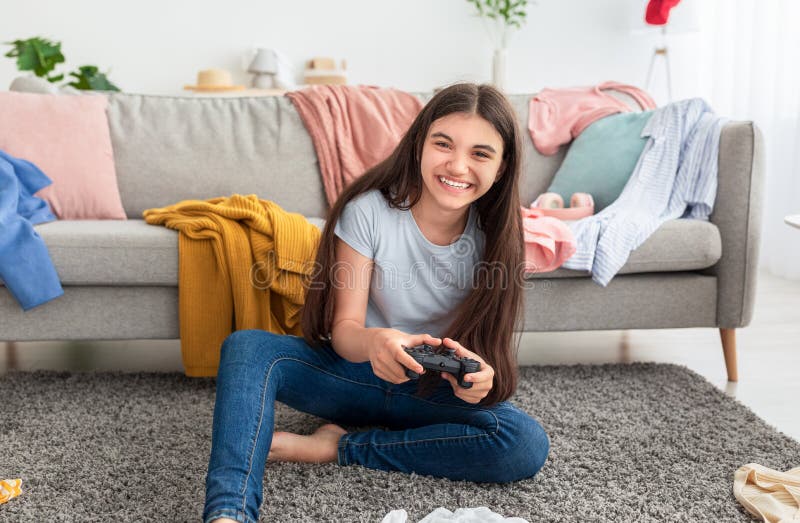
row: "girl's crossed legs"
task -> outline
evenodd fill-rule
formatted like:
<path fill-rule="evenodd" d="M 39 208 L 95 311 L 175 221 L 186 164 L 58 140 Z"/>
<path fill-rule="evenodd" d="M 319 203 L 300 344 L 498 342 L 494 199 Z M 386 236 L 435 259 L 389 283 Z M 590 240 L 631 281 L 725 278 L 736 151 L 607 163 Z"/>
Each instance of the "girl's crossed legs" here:
<path fill-rule="evenodd" d="M 358 464 L 371 468 L 481 482 L 507 482 L 534 476 L 543 465 L 549 451 L 549 439 L 537 421 L 506 401 L 489 408 L 467 403 L 454 396 L 450 384 L 446 381 L 428 398 L 415 397 L 416 381 L 394 385 L 375 376 L 369 362 L 353 363 L 342 358 L 329 346 L 319 350 L 309 347 L 302 337 L 275 334 L 257 329 L 234 332 L 222 345 L 213 422 L 212 448 L 206 482 L 205 523 L 223 517 L 246 522 L 256 522 L 262 499 L 264 468 L 271 444 L 274 422 L 274 403 L 277 399 L 293 408 L 333 422 L 354 426 L 384 426 L 390 429 L 348 433 L 339 438 L 337 462 L 341 465 Z"/>

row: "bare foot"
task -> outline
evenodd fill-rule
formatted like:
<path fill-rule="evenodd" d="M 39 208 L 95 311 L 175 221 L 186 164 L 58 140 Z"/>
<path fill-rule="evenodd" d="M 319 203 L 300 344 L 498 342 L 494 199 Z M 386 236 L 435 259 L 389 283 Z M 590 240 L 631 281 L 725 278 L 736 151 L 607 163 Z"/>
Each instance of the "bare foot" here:
<path fill-rule="evenodd" d="M 338 457 L 338 444 L 340 437 L 348 432 L 336 424 L 326 424 L 318 428 L 312 435 L 300 435 L 288 432 L 274 432 L 268 457 L 268 461 L 277 461 L 319 463 L 336 462 Z"/>

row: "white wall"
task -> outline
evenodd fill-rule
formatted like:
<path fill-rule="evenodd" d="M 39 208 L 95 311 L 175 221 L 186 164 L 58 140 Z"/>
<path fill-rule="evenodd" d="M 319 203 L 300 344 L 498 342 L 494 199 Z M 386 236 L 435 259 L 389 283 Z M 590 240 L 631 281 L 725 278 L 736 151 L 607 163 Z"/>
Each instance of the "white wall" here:
<path fill-rule="evenodd" d="M 297 2 L 266 0 L 141 0 L 133 2 L 90 0 L 38 0 L 34 2 L 5 2 L 0 20 L 0 43 L 40 35 L 60 42 L 67 61 L 58 70 L 69 71 L 88 63 L 110 71 L 109 78 L 127 92 L 160 94 L 180 94 L 184 85 L 195 83 L 197 70 L 215 67 L 229 68 L 237 83 L 247 83 L 250 77 L 242 68 L 242 57 L 255 43 L 277 48 L 293 58 L 300 82 L 303 62 L 314 56 L 331 56 L 347 59 L 349 83 L 389 86 L 411 91 L 424 91 L 459 80 L 490 81 L 492 48 L 489 39 L 467 0 L 312 0 Z M 508 55 L 507 93 L 531 93 L 542 88 L 592 84 L 610 79 L 643 86 L 655 36 L 632 36 L 628 30 L 632 10 L 643 10 L 643 0 L 539 0 L 528 8 L 528 23 L 511 37 Z M 676 99 L 695 95 L 697 72 L 692 53 L 694 35 L 676 37 L 671 48 Z M 0 89 L 6 89 L 17 73 L 14 60 L 0 56 Z M 650 89 L 658 101 L 664 101 L 661 88 Z M 11 48 L 3 45 L 2 55 Z"/>

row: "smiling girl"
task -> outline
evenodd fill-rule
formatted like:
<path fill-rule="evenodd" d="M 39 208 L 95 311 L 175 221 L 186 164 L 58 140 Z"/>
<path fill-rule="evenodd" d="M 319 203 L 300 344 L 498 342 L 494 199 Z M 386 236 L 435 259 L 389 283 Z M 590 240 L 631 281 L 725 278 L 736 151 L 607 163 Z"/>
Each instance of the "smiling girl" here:
<path fill-rule="evenodd" d="M 544 464 L 551 442 L 539 422 L 509 402 L 517 386 L 516 346 L 511 342 L 521 319 L 524 262 L 519 195 L 521 142 L 518 124 L 509 102 L 493 86 L 458 84 L 439 91 L 421 111 L 391 155 L 348 186 L 331 209 L 317 250 L 317 270 L 307 292 L 302 318 L 303 337 L 252 330 L 235 332 L 222 344 L 213 427 L 212 448 L 206 484 L 205 521 L 257 521 L 262 496 L 265 461 L 326 462 L 479 482 L 510 482 L 534 476 Z M 403 350 L 423 343 L 455 350 L 456 355 L 480 361 L 481 369 L 468 377 L 473 387 L 464 389 L 451 374 L 425 370 Z M 275 400 L 332 422 L 308 436 L 273 431 Z M 386 427 L 350 432 L 339 425 Z M 406 368 L 422 374 L 418 381 L 406 378 Z"/>

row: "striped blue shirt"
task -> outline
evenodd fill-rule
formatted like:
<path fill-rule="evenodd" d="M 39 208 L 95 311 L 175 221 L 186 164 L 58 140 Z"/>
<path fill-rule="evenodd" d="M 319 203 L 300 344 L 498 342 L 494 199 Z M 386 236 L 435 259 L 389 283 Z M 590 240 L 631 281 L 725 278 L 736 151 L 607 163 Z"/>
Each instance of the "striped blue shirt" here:
<path fill-rule="evenodd" d="M 594 282 L 605 287 L 626 262 L 631 252 L 640 246 L 659 226 L 670 219 L 685 218 L 708 220 L 713 208 L 717 187 L 719 140 L 721 130 L 727 119 L 717 117 L 702 98 L 693 98 L 669 104 L 655 110 L 640 136 L 649 138 L 629 180 L 617 200 L 595 215 L 568 223 L 575 236 L 577 251 L 562 266 L 569 269 L 590 271 Z"/>

